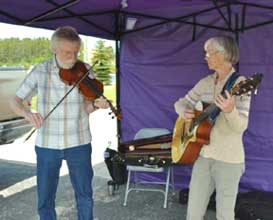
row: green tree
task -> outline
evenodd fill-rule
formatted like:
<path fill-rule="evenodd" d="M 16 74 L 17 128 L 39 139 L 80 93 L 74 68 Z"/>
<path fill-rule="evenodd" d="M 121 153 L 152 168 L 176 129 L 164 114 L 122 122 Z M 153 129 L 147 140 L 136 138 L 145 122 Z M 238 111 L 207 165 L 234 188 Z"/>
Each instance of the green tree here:
<path fill-rule="evenodd" d="M 49 59 L 52 57 L 52 53 L 50 49 L 50 40 L 46 38 L 38 38 L 34 39 L 26 38 L 23 39 L 15 38 L 6 39 L 0 40 L 0 66 L 24 66 L 27 70 L 31 66 L 37 64 L 41 62 Z M 79 55 L 79 59 L 82 60 L 83 56 L 83 48 L 81 48 Z"/>
<path fill-rule="evenodd" d="M 106 85 L 110 85 L 111 81 L 111 77 L 110 74 L 115 72 L 114 63 L 114 54 L 113 49 L 111 46 L 107 47 L 105 45 L 105 41 L 101 40 L 98 40 L 95 45 L 94 49 L 92 50 L 91 63 L 93 64 L 97 61 L 99 61 L 99 63 L 95 65 L 93 69 L 95 73 L 97 79 L 101 81 Z"/>
<path fill-rule="evenodd" d="M 16 38 L 8 38 L 10 39 L 6 39 L 0 40 L 0 65 L 3 66 L 25 66 L 23 67 L 28 68 L 32 65 L 34 65 L 42 61 L 49 59 L 52 55 L 51 56 L 50 45 L 50 41 L 46 38 L 29 39 L 29 38 L 22 39 Z"/>

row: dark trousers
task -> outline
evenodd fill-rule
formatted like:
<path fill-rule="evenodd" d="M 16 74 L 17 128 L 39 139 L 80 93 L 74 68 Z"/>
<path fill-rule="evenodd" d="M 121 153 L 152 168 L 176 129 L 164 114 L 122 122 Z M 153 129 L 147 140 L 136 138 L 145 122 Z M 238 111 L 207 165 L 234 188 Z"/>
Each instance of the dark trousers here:
<path fill-rule="evenodd" d="M 59 174 L 63 159 L 67 161 L 69 172 L 71 182 L 74 190 L 78 213 L 78 220 L 92 220 L 93 218 L 92 184 L 93 172 L 91 164 L 91 144 L 87 144 L 63 150 L 47 149 L 36 146 L 35 149 L 37 157 L 37 180 L 38 202 L 38 212 L 41 220 L 56 220 L 55 200 L 59 177 Z"/>

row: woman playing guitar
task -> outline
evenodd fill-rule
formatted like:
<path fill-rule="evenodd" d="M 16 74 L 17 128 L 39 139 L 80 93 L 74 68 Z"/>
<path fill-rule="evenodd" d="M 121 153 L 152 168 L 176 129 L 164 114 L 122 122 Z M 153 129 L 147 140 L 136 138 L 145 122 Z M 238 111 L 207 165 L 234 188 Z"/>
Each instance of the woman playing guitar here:
<path fill-rule="evenodd" d="M 245 158 L 242 137 L 243 133 L 248 125 L 248 116 L 250 105 L 250 97 L 246 95 L 240 97 L 231 95 L 231 93 L 223 88 L 227 86 L 227 81 L 232 84 L 236 84 L 245 78 L 241 76 L 237 77 L 233 66 L 239 61 L 239 51 L 235 41 L 231 37 L 221 36 L 208 39 L 204 45 L 205 55 L 205 59 L 209 69 L 215 72 L 202 79 L 187 93 L 185 97 L 179 99 L 175 104 L 175 110 L 183 122 L 191 122 L 198 116 L 194 110 L 197 103 L 202 102 L 209 103 L 214 105 L 214 109 L 208 112 L 207 123 L 211 124 L 209 132 L 207 133 L 208 141 L 203 143 L 198 157 L 194 163 L 190 185 L 190 189 L 187 216 L 187 220 L 203 220 L 210 196 L 216 189 L 216 197 L 217 209 L 216 218 L 219 220 L 234 220 L 234 209 L 236 197 L 238 190 L 238 185 L 245 168 Z M 189 128 L 186 123 L 182 123 L 180 129 L 182 132 L 186 130 L 193 133 L 197 126 L 190 124 Z M 178 138 L 183 141 L 183 135 Z M 173 147 L 173 151 L 178 150 Z M 201 138 L 206 139 L 206 137 Z"/>

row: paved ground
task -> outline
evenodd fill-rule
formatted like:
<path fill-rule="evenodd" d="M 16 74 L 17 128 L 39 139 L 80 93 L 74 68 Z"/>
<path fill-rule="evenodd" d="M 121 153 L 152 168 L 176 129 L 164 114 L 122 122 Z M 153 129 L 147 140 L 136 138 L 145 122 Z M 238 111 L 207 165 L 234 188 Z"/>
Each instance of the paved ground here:
<path fill-rule="evenodd" d="M 170 191 L 167 210 L 163 208 L 163 195 L 155 192 L 133 192 L 129 195 L 127 208 L 123 206 L 125 185 L 121 186 L 118 192 L 113 196 L 109 196 L 107 190 L 107 182 L 110 178 L 107 170 L 103 161 L 103 153 L 110 141 L 112 148 L 116 148 L 115 138 L 116 126 L 115 122 L 108 118 L 107 111 L 102 111 L 94 114 L 94 118 L 91 118 L 91 131 L 94 137 L 92 142 L 93 148 L 92 162 L 95 176 L 93 181 L 94 197 L 94 217 L 98 220 L 177 220 L 181 220 L 185 219 L 186 207 L 178 203 L 178 191 Z M 37 220 L 36 203 L 36 182 L 35 171 L 34 136 L 30 140 L 25 143 L 21 139 L 12 144 L 0 146 L 0 220 Z M 58 220 L 76 220 L 76 211 L 73 192 L 65 164 L 63 165 L 56 200 L 56 208 L 58 216 Z M 212 210 L 207 212 L 207 220 L 211 220 L 215 219 L 215 214 Z"/>
<path fill-rule="evenodd" d="M 129 196 L 127 207 L 123 207 L 124 193 L 125 188 L 124 184 L 114 196 L 109 196 L 107 190 L 107 182 L 109 178 L 108 172 L 105 167 L 104 163 L 100 163 L 94 166 L 95 175 L 93 183 L 94 195 L 94 215 L 97 219 L 102 220 L 181 220 L 185 219 L 185 214 L 186 206 L 182 205 L 178 203 L 178 192 L 174 192 L 170 191 L 167 210 L 163 208 L 163 195 L 155 192 L 132 192 Z M 4 196 L 0 197 L 0 220 L 37 220 L 36 203 L 36 185 L 23 191 L 12 194 L 12 188 L 13 184 L 24 179 L 30 179 L 31 182 L 35 182 L 35 178 L 31 180 L 31 177 L 35 177 L 35 167 L 31 164 L 17 163 L 1 160 L 0 163 L 1 176 L 0 185 L 1 192 L 5 192 Z M 56 204 L 56 208 L 58 216 L 58 220 L 76 220 L 76 211 L 73 192 L 68 176 L 66 175 L 61 177 L 57 194 Z M 214 212 L 209 210 L 207 218 L 211 220 L 214 219 Z M 6 190 L 9 185 L 10 192 L 4 191 Z"/>

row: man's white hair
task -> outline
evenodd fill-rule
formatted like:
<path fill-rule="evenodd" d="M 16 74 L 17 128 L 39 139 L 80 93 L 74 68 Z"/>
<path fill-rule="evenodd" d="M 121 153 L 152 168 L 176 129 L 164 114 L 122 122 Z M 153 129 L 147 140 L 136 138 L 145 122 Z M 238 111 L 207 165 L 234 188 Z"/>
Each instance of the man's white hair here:
<path fill-rule="evenodd" d="M 79 42 L 80 45 L 81 43 L 81 39 L 78 34 L 75 28 L 74 28 L 70 26 L 64 26 L 56 29 L 56 30 L 53 34 L 51 38 L 51 49 L 56 49 L 60 41 L 65 40 L 73 42 Z"/>

